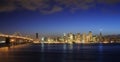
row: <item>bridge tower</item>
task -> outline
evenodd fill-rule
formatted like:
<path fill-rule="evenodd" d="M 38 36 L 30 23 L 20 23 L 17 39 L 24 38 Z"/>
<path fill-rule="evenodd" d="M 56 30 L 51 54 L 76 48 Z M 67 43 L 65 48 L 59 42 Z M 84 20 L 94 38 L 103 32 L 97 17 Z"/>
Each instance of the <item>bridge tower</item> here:
<path fill-rule="evenodd" d="M 22 36 L 20 32 L 16 32 L 12 35 L 18 36 Z"/>

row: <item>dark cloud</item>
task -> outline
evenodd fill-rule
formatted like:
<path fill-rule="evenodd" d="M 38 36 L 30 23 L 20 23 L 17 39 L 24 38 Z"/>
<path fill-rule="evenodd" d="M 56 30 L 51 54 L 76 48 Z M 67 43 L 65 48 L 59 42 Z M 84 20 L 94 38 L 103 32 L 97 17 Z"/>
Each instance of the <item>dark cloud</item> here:
<path fill-rule="evenodd" d="M 16 9 L 16 6 L 14 4 L 14 0 L 0 0 L 0 12 L 8 11 L 12 11 Z"/>
<path fill-rule="evenodd" d="M 69 9 L 70 11 L 83 10 L 87 10 L 93 8 L 97 7 L 96 6 L 96 4 L 103 4 L 110 5 L 118 3 L 120 3 L 120 0 L 0 0 L 0 12 L 5 12 L 17 10 L 22 9 L 24 9 L 36 11 L 37 10 L 41 12 L 41 13 L 45 13 L 48 14 L 46 13 L 50 14 L 55 12 L 59 12 L 65 9 Z"/>
<path fill-rule="evenodd" d="M 40 11 L 41 13 L 46 14 L 51 14 L 55 12 L 59 12 L 63 10 L 63 8 L 58 6 L 53 6 L 55 7 L 51 7 L 53 8 L 49 10 L 44 10 Z"/>
<path fill-rule="evenodd" d="M 33 10 L 46 8 L 48 7 L 48 4 L 43 0 L 19 0 L 19 2 L 22 8 L 30 10 Z"/>
<path fill-rule="evenodd" d="M 120 0 L 96 0 L 100 3 L 111 4 L 113 4 L 120 3 Z"/>
<path fill-rule="evenodd" d="M 67 8 L 73 9 L 74 8 L 87 9 L 94 5 L 95 4 L 94 0 L 56 0 L 61 4 L 59 5 L 63 5 Z"/>

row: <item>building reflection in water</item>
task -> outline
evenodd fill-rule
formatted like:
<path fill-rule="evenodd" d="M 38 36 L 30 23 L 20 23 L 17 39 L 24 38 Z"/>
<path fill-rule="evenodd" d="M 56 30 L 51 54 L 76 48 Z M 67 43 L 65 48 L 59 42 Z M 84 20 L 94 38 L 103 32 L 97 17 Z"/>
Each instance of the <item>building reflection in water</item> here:
<path fill-rule="evenodd" d="M 103 44 L 101 42 L 98 47 L 99 54 L 98 57 L 98 62 L 103 62 Z"/>
<path fill-rule="evenodd" d="M 73 44 L 69 44 L 69 49 L 72 50 L 73 50 Z"/>
<path fill-rule="evenodd" d="M 8 52 L 10 48 L 11 47 L 2 47 L 1 49 L 0 47 L 0 52 Z"/>
<path fill-rule="evenodd" d="M 44 52 L 44 43 L 42 41 L 41 46 L 41 52 Z"/>
<path fill-rule="evenodd" d="M 10 47 L 3 47 L 1 48 L 0 49 L 0 62 L 8 62 L 9 60 L 8 61 L 9 57 L 9 53 Z"/>
<path fill-rule="evenodd" d="M 66 53 L 67 45 L 65 43 L 63 46 L 63 53 Z"/>
<path fill-rule="evenodd" d="M 44 47 L 45 49 L 44 42 L 43 40 L 41 43 L 41 53 L 42 53 L 40 58 L 40 62 L 44 62 L 45 58 L 44 55 L 43 51 L 44 53 Z"/>
<path fill-rule="evenodd" d="M 62 62 L 66 62 L 65 59 L 67 55 L 67 44 L 64 44 L 63 46 L 63 50 L 62 59 L 61 57 Z"/>

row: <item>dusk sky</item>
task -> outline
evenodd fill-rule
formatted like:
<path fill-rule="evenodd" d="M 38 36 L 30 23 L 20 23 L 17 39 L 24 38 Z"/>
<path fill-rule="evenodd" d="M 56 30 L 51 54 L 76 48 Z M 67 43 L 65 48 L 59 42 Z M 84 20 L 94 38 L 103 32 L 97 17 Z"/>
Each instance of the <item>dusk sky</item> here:
<path fill-rule="evenodd" d="M 105 34 L 120 34 L 120 0 L 0 0 L 0 32 L 5 33 L 23 32 L 33 33 L 40 32 L 74 32 L 72 33 L 80 32 L 80 33 L 92 31 L 95 34 L 99 34 L 100 31 Z"/>

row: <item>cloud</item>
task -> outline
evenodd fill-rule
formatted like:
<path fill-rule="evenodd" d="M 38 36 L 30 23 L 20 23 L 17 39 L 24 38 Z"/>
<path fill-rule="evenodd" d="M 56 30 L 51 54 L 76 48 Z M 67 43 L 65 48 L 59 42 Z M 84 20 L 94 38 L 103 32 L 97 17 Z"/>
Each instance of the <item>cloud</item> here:
<path fill-rule="evenodd" d="M 10 11 L 8 12 L 15 10 L 17 8 L 13 6 L 0 6 L 0 12 L 7 12 Z"/>
<path fill-rule="evenodd" d="M 33 11 L 37 11 L 35 10 L 42 12 L 40 13 L 49 14 L 62 11 L 66 9 L 70 11 L 83 10 L 87 10 L 92 8 L 96 8 L 96 4 L 101 4 L 101 5 L 105 4 L 103 5 L 109 5 L 107 6 L 115 4 L 120 3 L 120 0 L 0 0 L 0 12 L 8 12 L 16 10 L 23 9 L 23 10 L 25 9 Z"/>
<path fill-rule="evenodd" d="M 15 2 L 12 0 L 0 0 L 0 12 L 8 11 L 12 11 L 16 9 L 16 7 L 13 3 Z"/>
<path fill-rule="evenodd" d="M 46 14 L 51 14 L 57 12 L 59 12 L 63 10 L 63 8 L 58 6 L 54 6 L 52 9 L 48 10 L 42 10 L 41 13 Z"/>
<path fill-rule="evenodd" d="M 120 3 L 120 0 L 96 0 L 100 3 L 109 4 L 113 4 Z"/>
<path fill-rule="evenodd" d="M 44 0 L 20 0 L 18 1 L 21 7 L 22 8 L 30 10 L 35 10 L 44 8 L 49 4 L 46 4 Z"/>
<path fill-rule="evenodd" d="M 0 11 L 3 12 L 15 10 L 21 9 L 34 10 L 41 10 L 45 8 L 48 8 L 49 5 L 47 4 L 47 0 L 2 0 L 0 1 L 2 4 L 0 6 Z"/>
<path fill-rule="evenodd" d="M 94 0 L 58 0 L 59 3 L 60 1 L 60 5 L 64 5 L 66 7 L 71 9 L 73 8 L 77 8 L 84 9 L 92 7 L 90 6 L 94 4 Z"/>

